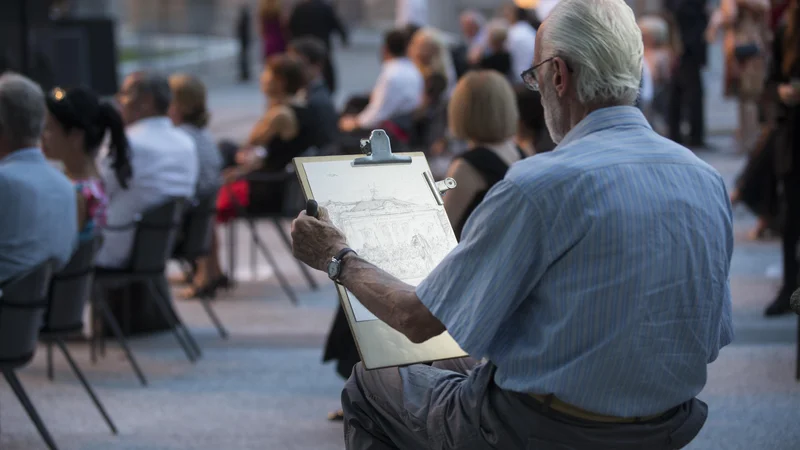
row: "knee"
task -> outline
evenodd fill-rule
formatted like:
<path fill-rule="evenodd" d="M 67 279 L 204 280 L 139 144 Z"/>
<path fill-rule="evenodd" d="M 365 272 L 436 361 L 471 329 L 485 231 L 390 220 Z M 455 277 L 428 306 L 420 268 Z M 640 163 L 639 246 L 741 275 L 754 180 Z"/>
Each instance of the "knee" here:
<path fill-rule="evenodd" d="M 363 404 L 364 394 L 362 383 L 364 371 L 363 365 L 359 361 L 353 368 L 351 375 L 346 382 L 342 392 L 341 401 L 343 410 L 345 414 L 352 413 L 354 404 Z"/>

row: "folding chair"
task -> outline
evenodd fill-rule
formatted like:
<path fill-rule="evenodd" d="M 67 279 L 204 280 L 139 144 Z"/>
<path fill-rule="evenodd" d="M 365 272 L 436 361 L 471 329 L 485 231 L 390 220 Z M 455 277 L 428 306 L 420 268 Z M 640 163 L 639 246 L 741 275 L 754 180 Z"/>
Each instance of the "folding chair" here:
<path fill-rule="evenodd" d="M 56 450 L 56 445 L 29 398 L 16 374 L 15 370 L 28 364 L 33 358 L 36 348 L 45 310 L 47 306 L 47 293 L 55 264 L 51 261 L 47 261 L 39 266 L 19 276 L 0 287 L 0 370 L 49 449 Z"/>
<path fill-rule="evenodd" d="M 54 377 L 52 348 L 54 343 L 66 359 L 70 367 L 88 394 L 109 427 L 113 434 L 117 434 L 117 428 L 71 355 L 64 339 L 83 330 L 83 312 L 91 297 L 94 269 L 94 259 L 102 239 L 98 236 L 94 239 L 81 242 L 67 266 L 52 277 L 49 288 L 47 306 L 43 326 L 40 332 L 40 339 L 45 342 L 47 353 L 47 377 L 52 381 Z"/>
<path fill-rule="evenodd" d="M 211 251 L 212 238 L 216 217 L 216 207 L 217 192 L 197 200 L 184 216 L 183 233 L 182 240 L 172 256 L 185 264 L 191 264 L 197 259 L 209 255 Z M 223 340 L 228 338 L 228 333 L 211 306 L 208 298 L 199 295 L 198 299 Z"/>
<path fill-rule="evenodd" d="M 250 201 L 247 207 L 239 204 L 235 205 L 238 217 L 244 220 L 250 231 L 252 242 L 250 259 L 255 273 L 255 264 L 258 251 L 262 254 L 273 269 L 281 287 L 294 305 L 298 303 L 297 297 L 290 283 L 281 270 L 274 256 L 260 236 L 256 227 L 256 220 L 267 219 L 273 224 L 284 244 L 291 250 L 291 240 L 280 221 L 290 218 L 294 218 L 290 212 L 293 208 L 295 202 L 297 189 L 293 190 L 293 183 L 296 183 L 296 175 L 290 171 L 277 173 L 254 173 L 247 176 L 247 180 L 251 186 L 251 193 L 255 185 L 281 184 L 285 185 L 283 192 L 287 194 L 284 204 L 286 213 L 268 213 L 258 210 L 257 201 Z M 229 277 L 233 279 L 235 264 L 235 249 L 236 245 L 235 228 L 233 221 L 228 224 L 227 235 L 228 239 Z M 313 290 L 318 290 L 318 285 L 311 274 L 309 268 L 299 260 L 295 260 L 297 265 L 307 282 Z M 302 203 L 297 209 L 297 214 L 303 208 Z M 221 189 L 229 189 L 228 184 Z M 235 196 L 230 196 L 235 202 Z"/>
<path fill-rule="evenodd" d="M 198 344 L 181 320 L 172 306 L 171 296 L 165 276 L 166 262 L 172 254 L 187 199 L 180 198 L 170 200 L 145 212 L 130 224 L 119 226 L 106 226 L 106 229 L 113 231 L 136 229 L 130 264 L 125 268 L 117 268 L 95 267 L 93 307 L 97 309 L 120 345 L 142 384 L 146 386 L 147 382 L 124 336 L 122 329 L 110 310 L 104 296 L 104 289 L 128 286 L 134 283 L 142 283 L 151 291 L 153 300 L 162 317 L 170 324 L 172 331 L 190 362 L 195 362 L 202 354 Z M 91 349 L 94 355 L 98 335 L 95 331 Z"/>

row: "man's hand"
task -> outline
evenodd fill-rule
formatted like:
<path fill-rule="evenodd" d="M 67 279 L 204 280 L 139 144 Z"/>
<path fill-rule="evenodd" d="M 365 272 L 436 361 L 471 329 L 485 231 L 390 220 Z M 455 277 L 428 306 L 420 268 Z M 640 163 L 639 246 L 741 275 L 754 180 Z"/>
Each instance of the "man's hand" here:
<path fill-rule="evenodd" d="M 346 239 L 342 232 L 333 225 L 325 208 L 319 207 L 318 218 L 309 217 L 304 210 L 293 222 L 291 230 L 293 253 L 296 258 L 313 268 L 322 271 L 327 270 L 328 262 L 341 250 L 347 247 Z"/>
<path fill-rule="evenodd" d="M 778 93 L 781 101 L 788 106 L 794 106 L 800 103 L 800 90 L 794 84 L 785 83 L 778 86 Z"/>
<path fill-rule="evenodd" d="M 230 184 L 238 180 L 243 176 L 243 172 L 239 166 L 235 166 L 224 170 L 222 174 L 223 184 Z"/>

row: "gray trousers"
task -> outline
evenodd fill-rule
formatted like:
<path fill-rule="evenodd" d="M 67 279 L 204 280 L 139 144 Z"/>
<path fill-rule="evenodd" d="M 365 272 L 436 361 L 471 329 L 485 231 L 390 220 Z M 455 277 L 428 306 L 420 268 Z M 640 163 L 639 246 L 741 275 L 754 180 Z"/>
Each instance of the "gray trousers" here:
<path fill-rule="evenodd" d="M 357 364 L 342 393 L 345 441 L 347 450 L 489 449 L 518 450 L 670 450 L 685 447 L 698 433 L 707 419 L 707 406 L 696 398 L 655 419 L 645 422 L 622 424 L 592 422 L 565 415 L 547 408 L 531 396 L 501 389 L 493 382 L 496 369 L 491 363 L 484 364 L 468 358 L 440 363 L 366 371 L 361 363 Z"/>

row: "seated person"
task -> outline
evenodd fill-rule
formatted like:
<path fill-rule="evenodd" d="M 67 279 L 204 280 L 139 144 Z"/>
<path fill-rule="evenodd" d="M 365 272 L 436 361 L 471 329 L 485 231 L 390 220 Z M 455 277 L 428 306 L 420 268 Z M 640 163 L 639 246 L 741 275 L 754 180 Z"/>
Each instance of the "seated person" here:
<path fill-rule="evenodd" d="M 367 102 L 355 102 L 345 108 L 345 112 L 339 122 L 339 127 L 343 132 L 356 134 L 362 137 L 368 137 L 369 131 L 382 126 L 386 126 L 385 122 L 389 121 L 399 116 L 410 114 L 422 104 L 424 89 L 424 79 L 417 67 L 406 56 L 408 41 L 407 33 L 402 30 L 392 30 L 385 35 L 382 51 L 383 63 L 379 77 Z"/>
<path fill-rule="evenodd" d="M 133 222 L 138 215 L 172 198 L 180 197 L 194 199 L 198 176 L 198 159 L 195 144 L 187 133 L 175 127 L 167 115 L 171 101 L 171 93 L 167 77 L 145 72 L 138 72 L 127 76 L 118 97 L 130 147 L 132 175 L 125 190 L 121 185 L 113 168 L 114 162 L 107 157 L 101 161 L 100 172 L 108 196 L 107 223 L 109 227 L 103 230 L 104 241 L 96 259 L 97 266 L 112 268 L 124 268 L 128 263 L 135 235 L 135 229 L 120 230 L 111 228 L 125 227 Z"/>
<path fill-rule="evenodd" d="M 289 55 L 299 58 L 304 63 L 306 70 L 307 87 L 305 88 L 308 107 L 316 118 L 318 130 L 316 134 L 317 140 L 314 144 L 321 153 L 326 154 L 334 153 L 339 138 L 338 117 L 331 94 L 326 85 L 323 74 L 329 56 L 325 44 L 317 38 L 308 37 L 292 40 L 289 45 L 288 50 Z"/>
<path fill-rule="evenodd" d="M 223 187 L 218 198 L 217 207 L 219 221 L 224 222 L 236 216 L 239 208 L 255 209 L 265 213 L 279 213 L 283 211 L 284 183 L 280 181 L 273 182 L 251 181 L 244 179 L 251 174 L 283 174 L 294 158 L 300 156 L 314 146 L 317 139 L 317 119 L 307 104 L 303 90 L 305 86 L 305 68 L 300 60 L 282 54 L 270 57 L 261 78 L 261 87 L 269 106 L 262 119 L 257 122 L 244 145 L 240 146 L 234 157 L 237 164 L 225 169 Z"/>
<path fill-rule="evenodd" d="M 7 73 L 0 76 L 0 203 L 2 210 L 0 214 L 0 285 L 49 260 L 54 260 L 59 269 L 69 261 L 75 248 L 78 232 L 77 207 L 78 197 L 70 180 L 50 163 L 38 147 L 46 116 L 46 108 L 44 95 L 40 87 L 32 81 L 19 75 Z"/>
<path fill-rule="evenodd" d="M 369 311 L 412 343 L 427 342 L 446 331 L 471 358 L 370 370 L 357 363 L 341 396 L 347 449 L 627 449 L 666 450 L 684 448 L 698 435 L 708 417 L 708 406 L 697 397 L 707 382 L 708 366 L 733 339 L 729 278 L 733 244 L 733 220 L 723 177 L 691 151 L 656 134 L 634 104 L 640 87 L 642 42 L 632 9 L 622 0 L 561 0 L 541 26 L 532 66 L 523 78 L 531 88 L 541 89 L 548 127 L 561 149 L 518 161 L 470 215 L 459 243 L 424 280 L 411 286 L 350 251 L 337 264 L 331 258 L 348 248 L 348 238 L 332 224 L 324 207 L 316 218 L 301 213 L 292 225 L 293 255 L 317 270 L 326 270 Z M 575 39 L 573 29 L 591 29 L 595 40 Z"/>
<path fill-rule="evenodd" d="M 128 143 L 122 118 L 113 105 L 101 101 L 95 93 L 87 89 L 77 88 L 66 90 L 57 87 L 46 97 L 47 112 L 42 141 L 43 150 L 49 158 L 63 163 L 66 174 L 74 184 L 78 194 L 78 226 L 81 241 L 92 239 L 105 223 L 106 217 L 107 199 L 101 178 L 96 167 L 96 159 L 107 132 L 110 136 L 109 153 L 117 182 L 123 189 L 127 187 L 131 176 Z"/>
<path fill-rule="evenodd" d="M 191 137 L 196 147 L 199 169 L 196 191 L 196 198 L 205 199 L 211 196 L 217 196 L 222 183 L 222 155 L 210 131 L 206 128 L 210 118 L 206 105 L 207 96 L 204 84 L 194 76 L 186 74 L 176 74 L 169 77 L 169 82 L 172 93 L 172 101 L 169 111 L 169 115 L 173 123 Z M 193 262 L 195 269 L 191 280 L 184 277 L 179 281 L 191 284 L 180 294 L 184 298 L 196 298 L 219 287 L 227 287 L 228 282 L 227 278 L 208 279 L 205 275 L 209 272 L 207 268 L 212 262 L 210 256 L 204 256 Z M 216 234 L 212 233 L 211 247 L 217 247 Z M 176 251 L 180 257 L 181 246 L 177 245 Z"/>
<path fill-rule="evenodd" d="M 512 74 L 511 67 L 511 56 L 506 47 L 508 32 L 507 28 L 497 22 L 493 22 L 488 26 L 487 35 L 487 46 L 485 52 L 474 55 L 477 57 L 471 62 L 474 69 L 495 70 L 507 77 L 516 76 L 517 78 L 520 74 Z"/>
<path fill-rule="evenodd" d="M 168 114 L 174 125 L 187 133 L 192 139 L 195 144 L 198 164 L 198 174 L 195 196 L 200 198 L 215 194 L 221 186 L 222 155 L 211 133 L 207 128 L 210 116 L 206 106 L 207 97 L 205 85 L 194 76 L 186 74 L 176 74 L 169 77 L 169 82 L 172 98 Z"/>
<path fill-rule="evenodd" d="M 469 142 L 469 148 L 451 163 L 447 176 L 456 180 L 458 188 L 444 194 L 444 206 L 458 240 L 467 218 L 494 184 L 503 179 L 509 167 L 526 156 L 516 145 L 514 141 L 518 119 L 518 113 L 513 89 L 505 77 L 495 71 L 471 71 L 460 80 L 448 105 L 449 127 L 453 137 Z"/>
<path fill-rule="evenodd" d="M 553 141 L 547 128 L 545 122 L 544 110 L 542 106 L 541 97 L 540 93 L 532 90 L 524 85 L 515 86 L 517 106 L 519 113 L 519 119 L 516 140 L 517 146 L 528 156 L 553 150 L 556 145 Z"/>

